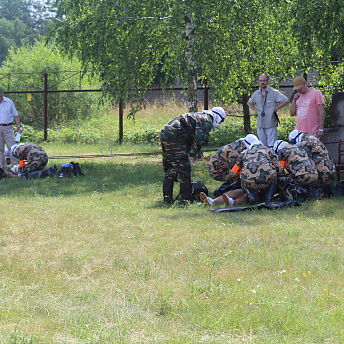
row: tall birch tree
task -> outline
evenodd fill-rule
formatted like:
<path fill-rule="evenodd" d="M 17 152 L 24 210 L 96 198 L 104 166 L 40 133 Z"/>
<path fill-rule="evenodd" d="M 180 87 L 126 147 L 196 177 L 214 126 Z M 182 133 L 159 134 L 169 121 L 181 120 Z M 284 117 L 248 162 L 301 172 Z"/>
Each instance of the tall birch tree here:
<path fill-rule="evenodd" d="M 146 0 L 138 1 L 102 0 L 56 0 L 60 20 L 51 35 L 64 50 L 71 55 L 77 54 L 86 69 L 89 65 L 96 71 L 104 71 L 103 76 L 106 91 L 116 100 L 139 101 L 144 90 L 153 82 L 160 68 L 163 77 L 162 84 L 174 83 L 179 78 L 185 81 L 189 95 L 189 111 L 196 111 L 198 107 L 196 90 L 198 82 L 206 76 L 214 97 L 220 102 L 229 103 L 234 100 L 237 92 L 248 95 L 253 86 L 259 71 L 285 76 L 293 67 L 292 59 L 296 53 L 290 46 L 293 42 L 287 16 L 289 9 L 287 0 L 264 1 L 250 0 Z"/>

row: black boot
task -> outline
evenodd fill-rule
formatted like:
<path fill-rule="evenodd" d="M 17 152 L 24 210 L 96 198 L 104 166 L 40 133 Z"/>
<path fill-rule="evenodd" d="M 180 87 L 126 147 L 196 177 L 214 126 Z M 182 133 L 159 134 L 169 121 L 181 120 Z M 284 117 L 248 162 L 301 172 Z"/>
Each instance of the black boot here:
<path fill-rule="evenodd" d="M 323 189 L 321 188 L 316 188 L 318 189 L 309 190 L 307 195 L 307 199 L 310 200 L 320 200 L 322 198 L 323 194 Z"/>
<path fill-rule="evenodd" d="M 180 203 L 181 205 L 185 205 L 194 201 L 192 193 L 192 183 L 190 182 L 180 182 L 180 194 L 181 198 Z"/>
<path fill-rule="evenodd" d="M 55 177 L 55 176 L 57 173 L 57 167 L 58 166 L 54 165 L 49 168 L 45 170 L 45 176 L 47 176 L 51 178 Z"/>
<path fill-rule="evenodd" d="M 251 205 L 256 203 L 256 196 L 254 191 L 252 190 L 246 189 L 247 195 L 248 193 L 248 199 L 250 205 L 251 203 Z"/>
<path fill-rule="evenodd" d="M 265 190 L 265 199 L 266 203 L 271 203 L 273 200 L 276 187 L 276 183 L 275 183 L 271 185 Z"/>
<path fill-rule="evenodd" d="M 171 204 L 174 202 L 173 197 L 173 190 L 174 182 L 173 180 L 166 177 L 165 178 L 163 182 L 163 191 L 164 203 L 167 204 Z"/>
<path fill-rule="evenodd" d="M 335 189 L 333 183 L 329 183 L 331 184 L 326 184 L 321 186 L 321 188 L 323 191 L 323 196 L 328 197 L 334 197 L 335 191 Z"/>

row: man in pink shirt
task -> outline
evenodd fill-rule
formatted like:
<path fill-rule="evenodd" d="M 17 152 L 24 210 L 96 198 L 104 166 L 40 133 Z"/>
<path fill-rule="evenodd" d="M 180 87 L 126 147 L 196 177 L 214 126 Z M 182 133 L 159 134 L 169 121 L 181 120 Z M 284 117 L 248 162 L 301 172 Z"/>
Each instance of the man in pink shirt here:
<path fill-rule="evenodd" d="M 321 91 L 309 88 L 306 81 L 302 76 L 298 76 L 293 80 L 294 88 L 297 92 L 294 96 L 290 108 L 290 116 L 297 116 L 295 129 L 305 133 L 315 134 L 318 139 L 322 139 L 324 137 L 325 107 L 325 102 Z"/>

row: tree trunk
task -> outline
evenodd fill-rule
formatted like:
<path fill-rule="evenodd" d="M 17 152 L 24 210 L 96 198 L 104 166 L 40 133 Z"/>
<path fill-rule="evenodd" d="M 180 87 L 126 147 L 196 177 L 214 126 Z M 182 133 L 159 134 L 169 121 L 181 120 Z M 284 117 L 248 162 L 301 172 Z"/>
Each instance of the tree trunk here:
<path fill-rule="evenodd" d="M 247 92 L 244 92 L 242 98 L 243 105 L 244 121 L 244 132 L 247 134 L 251 133 L 250 116 L 250 110 L 247 104 L 249 97 Z"/>
<path fill-rule="evenodd" d="M 186 41 L 186 46 L 188 69 L 188 104 L 189 112 L 198 112 L 198 102 L 197 89 L 198 79 L 197 66 L 194 57 L 193 53 L 194 37 L 194 27 L 191 12 L 189 7 L 186 8 L 188 12 L 185 17 Z"/>

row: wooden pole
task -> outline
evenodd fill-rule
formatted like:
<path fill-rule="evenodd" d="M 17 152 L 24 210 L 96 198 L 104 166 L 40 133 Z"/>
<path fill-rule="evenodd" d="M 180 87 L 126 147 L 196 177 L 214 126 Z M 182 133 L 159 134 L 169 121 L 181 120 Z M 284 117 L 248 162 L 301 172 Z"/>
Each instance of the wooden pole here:
<path fill-rule="evenodd" d="M 205 76 L 204 81 L 204 109 L 207 110 L 208 110 L 209 106 L 209 97 L 208 92 L 207 79 Z"/>
<path fill-rule="evenodd" d="M 123 101 L 121 98 L 119 101 L 119 143 L 122 144 L 123 140 Z"/>
<path fill-rule="evenodd" d="M 47 132 L 48 120 L 47 116 L 48 110 L 48 74 L 46 71 L 44 74 L 44 141 L 48 140 L 47 139 Z"/>

